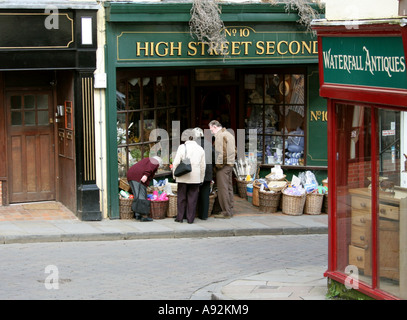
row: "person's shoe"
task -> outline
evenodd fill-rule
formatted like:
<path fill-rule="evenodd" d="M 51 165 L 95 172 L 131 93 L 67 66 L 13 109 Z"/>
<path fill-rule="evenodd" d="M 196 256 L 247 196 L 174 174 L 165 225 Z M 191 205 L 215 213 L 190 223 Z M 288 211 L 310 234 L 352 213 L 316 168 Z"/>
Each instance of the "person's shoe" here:
<path fill-rule="evenodd" d="M 153 219 L 149 217 L 141 217 L 140 221 L 143 222 L 153 221 Z"/>
<path fill-rule="evenodd" d="M 183 220 L 181 220 L 175 219 L 174 221 L 176 222 L 183 223 Z"/>
<path fill-rule="evenodd" d="M 135 215 L 135 219 L 138 220 L 142 219 L 141 218 L 141 215 L 136 213 Z"/>

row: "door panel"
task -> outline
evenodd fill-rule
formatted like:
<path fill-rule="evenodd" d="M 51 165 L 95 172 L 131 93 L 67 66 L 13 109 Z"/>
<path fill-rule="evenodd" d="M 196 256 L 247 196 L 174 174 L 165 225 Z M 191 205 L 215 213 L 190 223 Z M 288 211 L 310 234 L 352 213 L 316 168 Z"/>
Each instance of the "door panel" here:
<path fill-rule="evenodd" d="M 9 144 L 9 153 L 10 203 L 49 200 L 55 200 L 55 168 L 53 123 L 48 120 L 53 118 L 52 109 L 52 96 L 51 92 L 45 91 L 14 91 L 6 94 Z"/>

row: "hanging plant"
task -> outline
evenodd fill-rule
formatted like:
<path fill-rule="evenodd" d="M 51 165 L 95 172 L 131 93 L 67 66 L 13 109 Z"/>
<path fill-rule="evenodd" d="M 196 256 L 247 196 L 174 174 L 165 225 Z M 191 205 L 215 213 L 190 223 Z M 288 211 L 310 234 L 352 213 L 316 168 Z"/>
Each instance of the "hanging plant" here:
<path fill-rule="evenodd" d="M 208 53 L 211 54 L 227 55 L 227 50 L 225 44 L 227 41 L 225 33 L 223 31 L 225 26 L 220 17 L 221 13 L 221 8 L 218 4 L 218 0 L 193 0 L 191 11 L 190 10 L 191 16 L 189 23 L 191 36 L 197 38 L 201 42 L 208 45 Z"/>
<path fill-rule="evenodd" d="M 312 32 L 311 25 L 312 20 L 320 18 L 320 13 L 311 5 L 316 4 L 320 8 L 324 7 L 321 0 L 262 0 L 262 2 L 268 2 L 273 5 L 279 3 L 285 4 L 285 8 L 287 12 L 294 10 L 298 11 L 299 18 L 298 22 L 306 27 L 308 31 Z"/>

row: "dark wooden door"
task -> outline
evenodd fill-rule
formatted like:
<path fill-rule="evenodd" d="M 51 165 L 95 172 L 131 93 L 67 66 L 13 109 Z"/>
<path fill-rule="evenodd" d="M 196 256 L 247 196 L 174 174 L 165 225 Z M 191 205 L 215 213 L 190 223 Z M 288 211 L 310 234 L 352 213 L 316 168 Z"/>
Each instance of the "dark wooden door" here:
<path fill-rule="evenodd" d="M 10 203 L 51 200 L 55 200 L 55 172 L 54 139 L 52 96 L 52 91 L 36 91 L 11 91 L 6 93 L 8 142 L 9 197 Z"/>

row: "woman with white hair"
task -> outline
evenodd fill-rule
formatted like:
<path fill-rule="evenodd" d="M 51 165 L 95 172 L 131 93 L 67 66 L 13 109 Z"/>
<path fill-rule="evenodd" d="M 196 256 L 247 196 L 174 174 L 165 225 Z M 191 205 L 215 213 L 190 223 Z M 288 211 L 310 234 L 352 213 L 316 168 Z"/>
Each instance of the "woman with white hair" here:
<path fill-rule="evenodd" d="M 196 209 L 199 192 L 199 185 L 204 181 L 205 167 L 205 154 L 203 149 L 196 141 L 196 135 L 192 129 L 186 129 L 181 136 L 181 140 L 186 142 L 179 146 L 173 161 L 173 172 L 174 178 L 177 183 L 177 209 L 178 213 L 174 221 L 182 223 L 185 215 L 187 219 L 188 223 L 193 223 L 195 216 Z M 178 165 L 187 157 L 190 161 L 192 171 L 181 176 L 176 177 L 174 173 Z"/>

